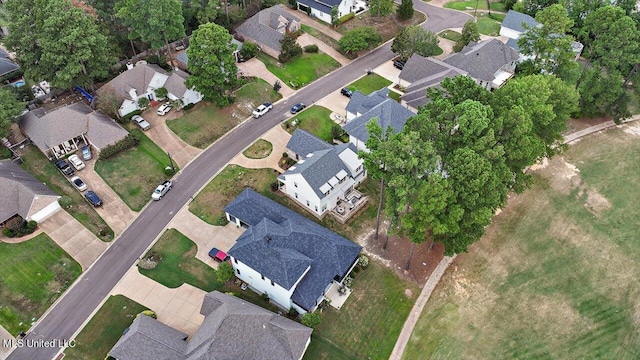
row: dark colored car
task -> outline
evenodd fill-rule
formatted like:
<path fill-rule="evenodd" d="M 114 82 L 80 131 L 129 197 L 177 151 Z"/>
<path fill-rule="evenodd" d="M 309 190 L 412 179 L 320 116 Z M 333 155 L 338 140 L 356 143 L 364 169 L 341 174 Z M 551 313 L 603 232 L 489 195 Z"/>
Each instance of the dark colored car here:
<path fill-rule="evenodd" d="M 88 202 L 95 207 L 98 207 L 102 205 L 102 201 L 101 200 L 94 191 L 89 190 L 85 195 L 84 195 Z"/>
<path fill-rule="evenodd" d="M 55 162 L 55 166 L 66 176 L 71 176 L 75 172 L 74 170 L 69 164 L 66 160 L 62 159 Z"/>
<path fill-rule="evenodd" d="M 209 251 L 208 255 L 215 260 L 219 262 L 223 262 L 228 260 L 229 256 L 224 252 L 214 247 Z"/>
<path fill-rule="evenodd" d="M 341 94 L 347 97 L 351 97 L 353 93 L 350 89 L 346 88 L 342 88 L 341 90 Z"/>
<path fill-rule="evenodd" d="M 393 63 L 394 67 L 398 68 L 398 69 L 402 70 L 406 62 L 401 60 L 395 60 Z"/>
<path fill-rule="evenodd" d="M 303 103 L 297 103 L 290 109 L 291 114 L 295 114 L 301 111 L 306 108 L 306 105 Z"/>

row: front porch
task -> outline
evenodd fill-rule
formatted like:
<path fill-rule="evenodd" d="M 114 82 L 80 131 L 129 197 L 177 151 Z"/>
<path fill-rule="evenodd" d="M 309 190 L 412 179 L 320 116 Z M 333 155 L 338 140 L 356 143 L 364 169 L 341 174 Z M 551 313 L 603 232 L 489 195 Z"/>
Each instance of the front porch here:
<path fill-rule="evenodd" d="M 63 142 L 63 143 L 54 146 L 50 148 L 51 153 L 55 159 L 59 159 L 65 157 L 70 154 L 75 153 L 79 149 L 84 146 L 89 144 L 83 134 L 79 136 L 74 138 Z"/>
<path fill-rule="evenodd" d="M 343 306 L 347 299 L 353 291 L 346 286 L 335 281 L 333 281 L 325 295 L 325 299 L 328 301 L 330 306 L 338 310 Z"/>

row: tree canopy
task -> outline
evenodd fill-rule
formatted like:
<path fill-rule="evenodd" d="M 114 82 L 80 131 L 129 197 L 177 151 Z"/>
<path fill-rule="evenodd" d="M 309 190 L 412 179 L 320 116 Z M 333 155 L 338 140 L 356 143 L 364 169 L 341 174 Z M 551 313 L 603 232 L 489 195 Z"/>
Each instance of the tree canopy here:
<path fill-rule="evenodd" d="M 130 28 L 129 39 L 138 39 L 147 44 L 153 49 L 157 50 L 170 41 L 185 37 L 184 19 L 182 11 L 182 2 L 179 0 L 120 0 L 116 5 L 117 16 Z"/>
<path fill-rule="evenodd" d="M 369 10 L 371 14 L 377 17 L 382 17 L 390 14 L 393 12 L 394 4 L 393 0 L 369 0 L 368 4 L 369 6 Z"/>
<path fill-rule="evenodd" d="M 464 25 L 462 31 L 461 36 L 454 46 L 453 50 L 456 52 L 460 51 L 467 45 L 471 42 L 478 42 L 480 39 L 480 34 L 478 29 L 477 24 L 474 20 L 468 20 Z"/>
<path fill-rule="evenodd" d="M 25 103 L 18 100 L 14 92 L 13 93 L 10 88 L 0 88 L 0 137 L 5 137 L 9 135 L 11 123 L 17 118 L 25 108 Z"/>
<path fill-rule="evenodd" d="M 402 0 L 397 10 L 397 14 L 399 18 L 399 19 L 404 20 L 410 19 L 412 18 L 414 14 L 413 1 L 411 0 Z"/>
<path fill-rule="evenodd" d="M 358 27 L 347 31 L 340 39 L 338 43 L 341 49 L 346 52 L 351 53 L 370 48 L 380 43 L 381 37 L 374 27 L 368 26 Z"/>
<path fill-rule="evenodd" d="M 439 41 L 437 36 L 432 32 L 416 25 L 412 25 L 404 28 L 396 37 L 393 41 L 391 48 L 393 52 L 400 56 L 401 59 L 406 60 L 415 53 L 422 56 L 427 57 L 437 54 L 439 49 L 438 45 Z"/>

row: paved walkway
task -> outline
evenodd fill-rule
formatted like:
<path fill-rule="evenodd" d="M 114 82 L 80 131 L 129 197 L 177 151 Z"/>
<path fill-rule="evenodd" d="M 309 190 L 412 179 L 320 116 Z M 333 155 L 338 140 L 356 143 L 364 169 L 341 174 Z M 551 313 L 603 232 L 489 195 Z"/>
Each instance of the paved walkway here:
<path fill-rule="evenodd" d="M 243 155 L 242 152 L 235 156 L 229 163 L 234 164 L 253 169 L 270 168 L 282 172 L 283 170 L 278 166 L 278 162 L 286 150 L 286 145 L 290 139 L 291 135 L 279 125 L 276 126 L 264 134 L 261 138 L 269 142 L 273 145 L 273 149 L 270 155 L 263 159 L 250 159 Z"/>
<path fill-rule="evenodd" d="M 218 263 L 208 256 L 208 252 L 214 247 L 226 252 L 233 246 L 238 238 L 246 230 L 243 228 L 239 228 L 235 225 L 230 223 L 224 226 L 214 226 L 207 223 L 199 218 L 188 210 L 188 206 L 185 206 L 173 219 L 168 225 L 168 228 L 174 228 L 192 240 L 197 246 L 196 258 L 217 270 Z"/>
<path fill-rule="evenodd" d="M 342 35 L 330 27 L 316 21 L 312 19 L 304 12 L 292 9 L 287 6 L 282 6 L 284 9 L 294 16 L 300 19 L 300 23 L 314 28 L 336 40 L 339 40 L 342 36 Z"/>
<path fill-rule="evenodd" d="M 608 121 L 601 124 L 595 125 L 587 128 L 564 136 L 564 142 L 568 144 L 585 136 L 590 134 L 604 130 L 608 128 L 619 126 L 612 121 Z M 640 120 L 640 115 L 636 115 L 623 122 L 623 124 L 634 121 Z"/>
<path fill-rule="evenodd" d="M 81 265 L 84 271 L 107 249 L 108 244 L 99 239 L 74 218 L 65 211 L 59 211 L 38 225 L 43 229 L 43 231 Z"/>
<path fill-rule="evenodd" d="M 12 347 L 6 347 L 2 345 L 5 341 L 11 340 L 15 340 L 15 338 L 5 329 L 0 325 L 0 359 L 5 359 L 9 354 L 12 349 Z"/>
<path fill-rule="evenodd" d="M 242 63 L 238 63 L 237 66 L 242 72 L 244 76 L 255 76 L 263 79 L 272 86 L 275 82 L 279 80 L 282 86 L 279 92 L 286 98 L 296 92 L 292 89 L 285 83 L 277 78 L 274 74 L 267 70 L 266 66 L 261 61 L 256 58 L 252 58 L 247 61 Z"/>
<path fill-rule="evenodd" d="M 456 254 L 452 257 L 444 257 L 429 277 L 404 324 L 400 334 L 389 359 L 392 360 L 399 360 L 401 359 L 407 344 L 423 309 L 437 284 L 447 268 L 456 257 Z"/>
<path fill-rule="evenodd" d="M 337 61 L 343 66 L 348 64 L 352 61 L 350 60 L 330 46 L 318 39 L 308 34 L 304 33 L 297 38 L 298 44 L 302 47 L 313 44 L 317 45 L 320 51 L 326 53 Z"/>
<path fill-rule="evenodd" d="M 173 289 L 167 287 L 139 273 L 138 269 L 134 266 L 129 271 L 120 281 L 112 291 L 111 295 L 123 295 L 156 312 L 159 321 L 187 334 L 191 337 L 202 323 L 205 318 L 199 312 L 203 300 L 206 293 L 205 291 L 188 284 L 184 284 L 177 288 Z"/>
<path fill-rule="evenodd" d="M 172 131 L 166 126 L 166 121 L 172 120 L 185 115 L 184 111 L 172 111 L 163 117 L 156 114 L 157 108 L 151 108 L 144 113 L 143 117 L 151 124 L 151 128 L 144 133 L 166 152 L 170 153 L 173 159 L 178 165 L 181 168 L 200 154 L 202 150 L 188 144 L 181 139 Z"/>

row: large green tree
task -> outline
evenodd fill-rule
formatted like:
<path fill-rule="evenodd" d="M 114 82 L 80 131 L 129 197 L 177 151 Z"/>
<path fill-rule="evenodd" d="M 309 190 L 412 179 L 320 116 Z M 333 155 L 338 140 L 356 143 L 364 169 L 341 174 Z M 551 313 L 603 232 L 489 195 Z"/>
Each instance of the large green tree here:
<path fill-rule="evenodd" d="M 406 60 L 414 54 L 414 53 L 422 56 L 427 57 L 437 54 L 439 49 L 438 45 L 439 41 L 437 35 L 430 31 L 416 25 L 412 25 L 404 28 L 396 37 L 393 41 L 391 48 L 393 52 L 400 56 L 401 59 Z"/>
<path fill-rule="evenodd" d="M 399 19 L 403 20 L 407 20 L 412 18 L 414 14 L 413 1 L 411 0 L 402 0 L 397 10 L 397 15 Z"/>
<path fill-rule="evenodd" d="M 187 52 L 189 60 L 188 69 L 191 75 L 185 83 L 187 87 L 193 87 L 204 95 L 206 99 L 213 102 L 219 107 L 227 106 L 230 102 L 231 92 L 239 83 L 237 76 L 237 69 L 233 55 L 237 45 L 231 43 L 232 37 L 224 27 L 213 23 L 202 24 L 193 34 Z"/>
<path fill-rule="evenodd" d="M 48 80 L 54 87 L 67 88 L 76 85 L 93 87 L 94 80 L 106 77 L 108 70 L 116 61 L 109 39 L 101 33 L 93 16 L 72 5 L 69 0 L 27 0 L 23 1 L 10 1 L 5 4 L 10 19 L 9 34 L 4 40 L 5 45 L 11 50 L 16 52 L 17 60 L 24 71 L 27 78 L 33 81 Z"/>
<path fill-rule="evenodd" d="M 10 88 L 0 88 L 0 137 L 5 137 L 9 135 L 11 125 L 19 114 L 25 109 L 25 103 L 18 100 L 14 92 L 12 92 Z"/>
<path fill-rule="evenodd" d="M 351 53 L 370 48 L 380 43 L 381 37 L 374 27 L 370 26 L 362 26 L 364 27 L 359 27 L 346 31 L 344 35 L 340 39 L 338 43 L 341 49 L 346 52 Z"/>
<path fill-rule="evenodd" d="M 388 15 L 392 13 L 394 8 L 394 4 L 393 0 L 369 0 L 368 5 L 369 3 L 369 10 L 372 15 L 378 17 L 382 17 Z"/>
<path fill-rule="evenodd" d="M 453 48 L 454 51 L 457 52 L 461 51 L 463 48 L 471 42 L 478 42 L 480 39 L 480 34 L 478 29 L 477 24 L 474 20 L 469 20 L 463 25 L 462 33 L 460 39 L 456 43 Z"/>
<path fill-rule="evenodd" d="M 116 4 L 117 16 L 130 28 L 129 39 L 139 39 L 143 42 L 149 45 L 152 49 L 157 50 L 168 44 L 168 42 L 181 38 L 185 36 L 184 19 L 182 11 L 182 2 L 179 0 L 120 0 Z"/>

